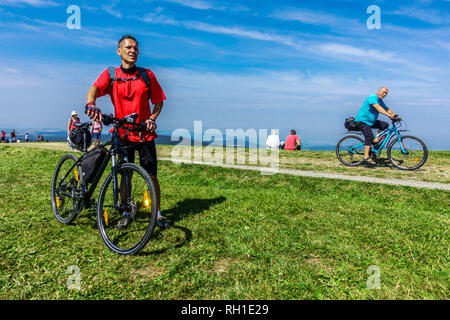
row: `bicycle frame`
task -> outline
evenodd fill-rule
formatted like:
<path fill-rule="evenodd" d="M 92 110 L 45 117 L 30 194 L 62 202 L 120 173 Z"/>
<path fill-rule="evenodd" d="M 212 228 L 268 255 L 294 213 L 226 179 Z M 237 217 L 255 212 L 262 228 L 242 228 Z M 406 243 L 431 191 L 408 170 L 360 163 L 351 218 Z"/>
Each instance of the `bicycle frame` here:
<path fill-rule="evenodd" d="M 112 165 L 111 170 L 112 174 L 113 192 L 115 208 L 119 209 L 120 206 L 119 197 L 120 188 L 119 190 L 117 175 L 119 167 L 116 156 L 121 149 L 120 153 L 124 153 L 124 161 L 128 163 L 128 154 L 125 148 L 120 146 L 120 137 L 117 126 L 115 125 L 112 139 L 99 146 L 104 147 L 111 144 L 112 145 L 101 165 L 92 182 L 90 188 L 86 191 L 86 185 L 83 181 L 81 182 L 82 196 L 76 200 L 81 200 L 82 204 L 85 208 L 89 208 L 91 198 L 96 189 L 101 178 L 110 160 L 112 160 Z M 84 153 L 67 172 L 63 179 L 59 182 L 58 189 L 59 189 L 70 173 L 82 162 L 88 152 L 84 149 Z M 130 179 L 128 175 L 125 175 L 126 193 L 128 199 L 131 191 L 129 187 Z M 71 198 L 74 196 L 66 194 L 66 196 Z"/>
<path fill-rule="evenodd" d="M 402 132 L 407 130 L 398 130 L 398 129 L 394 122 L 393 125 L 375 136 L 380 139 L 384 138 L 380 146 L 379 146 L 377 150 L 372 144 L 371 149 L 371 150 L 377 154 L 379 154 L 384 147 L 387 146 L 396 136 L 400 144 L 403 153 L 407 154 L 408 153 L 402 141 L 401 131 Z M 363 143 L 350 147 L 349 151 L 353 153 L 357 153 L 357 152 L 353 150 L 361 147 L 364 147 L 364 143 Z"/>

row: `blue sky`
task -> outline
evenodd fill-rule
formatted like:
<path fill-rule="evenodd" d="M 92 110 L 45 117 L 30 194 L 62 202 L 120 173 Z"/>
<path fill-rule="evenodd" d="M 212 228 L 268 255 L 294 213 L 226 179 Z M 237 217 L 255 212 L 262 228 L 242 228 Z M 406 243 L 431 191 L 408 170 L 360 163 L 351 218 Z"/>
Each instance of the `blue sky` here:
<path fill-rule="evenodd" d="M 166 133 L 178 128 L 193 130 L 193 120 L 203 120 L 203 129 L 250 128 L 279 128 L 282 140 L 291 128 L 296 129 L 306 144 L 334 144 L 344 131 L 343 124 L 345 118 L 356 114 L 363 101 L 383 85 L 391 90 L 384 102 L 405 118 L 412 133 L 422 137 L 431 147 L 450 150 L 450 74 L 450 2 L 445 0 L 400 1 L 352 0 L 297 1 L 280 0 L 276 1 L 161 0 L 93 1 L 0 0 L 0 35 L 4 42 L 0 55 L 0 111 L 0 128 L 65 128 L 71 109 L 82 110 L 88 88 L 106 67 L 119 65 L 120 61 L 115 52 L 118 37 L 126 33 L 134 34 L 141 44 L 138 65 L 153 69 L 168 98 L 158 122 L 160 132 Z M 66 22 L 68 18 L 67 7 L 74 4 L 81 8 L 81 30 L 67 29 Z M 381 11 L 381 29 L 368 30 L 366 22 L 370 15 L 366 11 L 370 5 L 378 5 Z M 111 113 L 113 109 L 108 97 L 97 100 L 98 104 Z"/>

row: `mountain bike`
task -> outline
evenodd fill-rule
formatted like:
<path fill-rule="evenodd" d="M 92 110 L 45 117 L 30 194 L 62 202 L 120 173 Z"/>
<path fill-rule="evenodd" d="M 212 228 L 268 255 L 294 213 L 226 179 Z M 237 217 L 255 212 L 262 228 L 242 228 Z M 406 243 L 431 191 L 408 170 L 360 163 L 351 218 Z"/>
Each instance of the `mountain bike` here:
<path fill-rule="evenodd" d="M 89 208 L 96 202 L 91 198 L 104 172 L 111 160 L 110 173 L 104 181 L 99 193 L 96 210 L 98 228 L 103 241 L 110 250 L 121 255 L 129 255 L 138 253 L 148 242 L 156 225 L 157 213 L 157 204 L 156 191 L 153 181 L 147 171 L 139 165 L 128 163 L 127 147 L 124 147 L 119 133 L 119 128 L 124 129 L 127 135 L 129 131 L 145 131 L 147 125 L 136 123 L 139 114 L 133 114 L 121 119 L 115 118 L 111 115 L 103 114 L 103 125 L 113 124 L 113 129 L 112 139 L 98 146 L 104 151 L 104 159 L 98 163 L 92 178 L 86 179 L 83 169 L 83 162 L 86 162 L 91 152 L 87 152 L 87 143 L 84 141 L 83 155 L 79 158 L 72 154 L 65 155 L 59 160 L 53 176 L 51 192 L 52 209 L 57 220 L 64 224 L 70 224 L 84 208 Z M 90 122 L 76 124 L 79 129 L 89 128 Z M 123 162 L 117 159 L 119 154 L 123 154 Z"/>
<path fill-rule="evenodd" d="M 402 132 L 409 131 L 402 129 L 404 121 L 398 118 L 391 121 L 393 125 L 375 136 L 379 138 L 379 143 L 371 146 L 370 157 L 375 161 L 381 154 L 384 147 L 387 146 L 387 156 L 392 165 L 401 170 L 415 170 L 423 166 L 427 160 L 428 156 L 428 150 L 426 144 L 419 138 L 409 135 L 402 135 Z M 346 166 L 358 166 L 363 163 L 364 151 L 364 140 L 360 131 L 358 136 L 354 134 L 346 136 L 339 141 L 336 147 L 336 154 L 339 161 Z"/>

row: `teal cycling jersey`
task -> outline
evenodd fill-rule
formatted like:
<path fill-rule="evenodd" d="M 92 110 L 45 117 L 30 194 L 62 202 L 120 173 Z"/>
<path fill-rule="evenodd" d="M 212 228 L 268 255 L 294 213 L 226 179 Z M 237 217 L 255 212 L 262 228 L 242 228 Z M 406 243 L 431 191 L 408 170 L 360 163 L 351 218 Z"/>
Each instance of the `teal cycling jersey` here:
<path fill-rule="evenodd" d="M 378 119 L 379 113 L 374 107 L 371 106 L 374 104 L 378 104 L 383 107 L 386 111 L 389 109 L 384 103 L 383 100 L 378 97 L 376 93 L 373 95 L 369 96 L 364 102 L 359 111 L 355 119 L 356 122 L 362 122 L 370 126 L 374 125 L 377 119 Z"/>

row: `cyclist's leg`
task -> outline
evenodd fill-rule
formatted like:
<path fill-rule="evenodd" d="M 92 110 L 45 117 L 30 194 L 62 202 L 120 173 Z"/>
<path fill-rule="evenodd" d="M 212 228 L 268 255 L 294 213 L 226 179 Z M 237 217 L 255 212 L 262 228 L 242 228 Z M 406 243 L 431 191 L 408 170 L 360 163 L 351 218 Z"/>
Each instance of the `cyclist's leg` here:
<path fill-rule="evenodd" d="M 370 159 L 369 153 L 370 155 L 371 146 L 373 142 L 374 138 L 374 133 L 373 135 L 372 127 L 364 123 L 360 122 L 359 126 L 360 130 L 363 134 L 365 139 L 364 148 L 364 159 L 365 161 L 369 161 L 371 163 L 374 161 Z"/>
<path fill-rule="evenodd" d="M 379 134 L 389 127 L 389 124 L 387 122 L 383 121 L 377 120 L 373 126 L 371 127 L 374 129 L 378 129 L 377 135 Z M 373 143 L 378 143 L 379 141 L 379 137 L 375 137 L 377 138 L 374 138 Z"/>
<path fill-rule="evenodd" d="M 139 153 L 140 161 L 140 165 L 148 172 L 152 179 L 155 185 L 156 193 L 158 204 L 157 210 L 160 211 L 160 189 L 159 182 L 157 178 L 157 157 L 155 143 L 153 140 L 148 142 L 142 143 L 137 147 Z"/>
<path fill-rule="evenodd" d="M 138 149 L 139 153 L 140 161 L 140 165 L 148 172 L 152 179 L 155 186 L 156 195 L 157 201 L 157 225 L 162 228 L 166 228 L 170 227 L 170 226 L 161 213 L 160 203 L 161 197 L 160 185 L 157 176 L 157 155 L 156 150 L 155 143 L 153 140 L 148 142 L 140 144 Z"/>
<path fill-rule="evenodd" d="M 133 143 L 128 141 L 123 141 L 123 145 L 128 148 L 126 150 L 128 158 L 128 162 L 130 163 L 134 163 L 135 161 L 135 153 L 136 147 L 130 147 L 134 144 Z M 122 178 L 120 182 L 120 191 L 121 201 L 123 202 L 126 198 L 127 194 L 126 185 L 126 180 Z M 119 162 L 123 162 L 124 160 L 124 154 L 120 152 L 119 157 Z"/>

